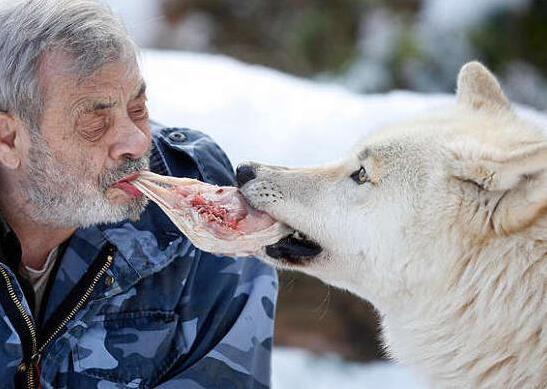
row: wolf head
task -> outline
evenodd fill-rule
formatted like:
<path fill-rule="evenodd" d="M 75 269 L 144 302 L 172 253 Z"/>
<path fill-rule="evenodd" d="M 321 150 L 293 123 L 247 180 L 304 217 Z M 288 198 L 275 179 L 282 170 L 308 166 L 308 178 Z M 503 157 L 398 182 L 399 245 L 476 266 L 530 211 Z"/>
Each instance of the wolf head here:
<path fill-rule="evenodd" d="M 467 254 L 473 250 L 484 250 L 505 240 L 525 234 L 545 235 L 547 208 L 547 138 L 541 131 L 515 114 L 495 77 L 481 64 L 472 61 L 461 68 L 457 84 L 457 103 L 448 107 L 438 107 L 416 118 L 380 129 L 360 143 L 349 156 L 331 165 L 305 169 L 292 169 L 248 163 L 239 167 L 241 190 L 252 206 L 264 211 L 298 231 L 299 237 L 290 237 L 266 249 L 264 258 L 278 267 L 301 270 L 326 282 L 349 290 L 379 305 L 388 300 L 403 299 L 408 293 L 451 281 L 462 267 Z"/>

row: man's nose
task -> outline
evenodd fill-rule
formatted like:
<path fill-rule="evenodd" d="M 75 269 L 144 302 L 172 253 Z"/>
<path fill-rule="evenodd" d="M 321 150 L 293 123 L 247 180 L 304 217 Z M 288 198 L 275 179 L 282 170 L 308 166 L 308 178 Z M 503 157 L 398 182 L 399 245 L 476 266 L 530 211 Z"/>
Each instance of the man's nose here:
<path fill-rule="evenodd" d="M 250 163 L 243 163 L 238 166 L 236 172 L 236 176 L 237 182 L 239 187 L 241 187 L 247 183 L 248 182 L 256 178 L 256 170 L 254 166 Z"/>
<path fill-rule="evenodd" d="M 116 161 L 125 158 L 136 160 L 144 156 L 148 151 L 150 147 L 150 131 L 148 128 L 142 129 L 132 123 L 126 124 L 118 130 L 119 133 L 114 144 L 111 148 L 111 158 Z"/>

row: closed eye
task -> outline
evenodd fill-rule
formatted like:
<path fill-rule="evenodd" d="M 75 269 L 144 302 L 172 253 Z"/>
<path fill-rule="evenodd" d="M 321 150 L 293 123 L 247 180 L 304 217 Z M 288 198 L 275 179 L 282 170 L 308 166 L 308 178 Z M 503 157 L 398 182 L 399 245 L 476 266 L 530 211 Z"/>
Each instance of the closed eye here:
<path fill-rule="evenodd" d="M 104 116 L 100 116 L 100 117 L 90 120 L 85 123 L 81 123 L 79 126 L 80 133 L 83 138 L 88 141 L 93 142 L 99 140 L 106 131 L 108 126 L 108 120 Z"/>
<path fill-rule="evenodd" d="M 350 175 L 353 181 L 360 185 L 364 184 L 369 181 L 370 181 L 369 177 L 364 167 L 362 167 L 358 170 L 357 170 Z"/>
<path fill-rule="evenodd" d="M 144 107 L 140 107 L 132 109 L 129 113 L 130 116 L 132 120 L 137 121 L 148 119 L 148 111 L 145 105 Z"/>

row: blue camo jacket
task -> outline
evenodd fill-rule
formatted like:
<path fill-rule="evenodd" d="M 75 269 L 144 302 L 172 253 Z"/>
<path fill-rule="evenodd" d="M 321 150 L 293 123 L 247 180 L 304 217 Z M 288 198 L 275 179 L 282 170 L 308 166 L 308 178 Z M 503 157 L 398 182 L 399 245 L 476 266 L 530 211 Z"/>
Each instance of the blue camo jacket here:
<path fill-rule="evenodd" d="M 48 287 L 39 319 L 32 317 L 28 302 L 14 273 L 2 260 L 0 264 L 0 366 L 0 387 L 87 388 L 260 388 L 269 388 L 274 310 L 278 285 L 275 270 L 255 259 L 218 257 L 196 249 L 176 228 L 155 204 L 150 204 L 138 222 L 124 222 L 114 225 L 101 225 L 77 230 L 67 243 Z M 157 126 L 153 130 L 153 149 L 151 159 L 151 170 L 164 175 L 191 177 L 221 185 L 232 185 L 234 180 L 232 167 L 221 149 L 207 136 L 200 132 L 178 128 L 161 128 Z"/>

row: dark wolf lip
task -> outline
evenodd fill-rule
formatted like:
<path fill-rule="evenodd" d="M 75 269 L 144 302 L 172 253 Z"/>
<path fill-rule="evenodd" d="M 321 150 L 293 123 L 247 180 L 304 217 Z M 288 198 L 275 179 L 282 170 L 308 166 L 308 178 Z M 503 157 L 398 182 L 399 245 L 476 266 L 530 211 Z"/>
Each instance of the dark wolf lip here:
<path fill-rule="evenodd" d="M 323 249 L 319 244 L 309 239 L 299 232 L 295 232 L 273 244 L 266 247 L 266 254 L 275 259 L 284 260 L 295 265 L 302 265 L 304 264 L 321 253 Z"/>

